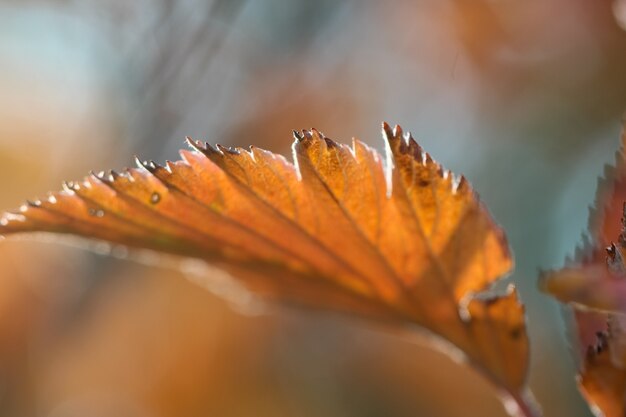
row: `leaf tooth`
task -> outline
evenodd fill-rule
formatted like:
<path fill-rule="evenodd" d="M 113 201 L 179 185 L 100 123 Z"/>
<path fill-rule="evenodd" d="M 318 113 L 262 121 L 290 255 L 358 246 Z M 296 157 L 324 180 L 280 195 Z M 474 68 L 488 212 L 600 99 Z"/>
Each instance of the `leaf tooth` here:
<path fill-rule="evenodd" d="M 582 233 L 581 236 L 583 245 L 586 246 L 591 244 L 591 240 L 588 234 L 586 233 Z"/>
<path fill-rule="evenodd" d="M 41 207 L 42 202 L 38 199 L 37 199 L 33 201 L 29 200 L 28 199 L 26 203 L 30 206 L 36 208 Z"/>
<path fill-rule="evenodd" d="M 574 255 L 574 261 L 582 263 L 587 262 L 593 251 L 592 240 L 587 233 L 583 232 L 581 234 L 580 241 L 581 243 L 575 248 Z"/>
<path fill-rule="evenodd" d="M 223 155 L 225 155 L 225 152 L 227 152 L 225 147 L 219 144 L 214 145 L 212 144 L 207 143 L 204 147 L 204 153 L 209 157 L 214 154 Z"/>
<path fill-rule="evenodd" d="M 128 180 L 128 181 L 133 182 L 134 180 L 131 173 L 131 169 L 127 168 L 120 173 L 120 177 L 121 177 Z"/>
<path fill-rule="evenodd" d="M 230 147 L 226 147 L 220 144 L 217 144 L 216 146 L 219 151 L 223 154 L 239 155 L 240 153 L 240 151 L 236 148 Z"/>
<path fill-rule="evenodd" d="M 235 149 L 238 153 L 238 155 L 245 155 L 253 159 L 254 159 L 252 148 L 250 146 L 248 149 L 240 147 L 235 147 Z"/>
<path fill-rule="evenodd" d="M 194 140 L 190 137 L 188 135 L 185 139 L 186 144 L 191 148 L 196 151 L 203 154 L 207 151 L 207 144 L 202 145 L 202 142 Z"/>
<path fill-rule="evenodd" d="M 363 145 L 357 138 L 353 137 L 350 145 L 343 145 L 337 144 L 345 150 L 347 150 L 349 154 L 353 161 L 357 161 L 357 148 L 363 146 Z"/>
<path fill-rule="evenodd" d="M 204 158 L 208 159 L 208 157 L 203 153 L 199 151 L 194 151 L 180 150 L 179 153 L 181 157 L 181 160 L 188 166 L 192 167 L 197 163 L 199 158 Z"/>
<path fill-rule="evenodd" d="M 258 148 L 257 148 L 251 144 L 248 149 L 248 150 L 243 149 L 243 151 L 245 151 L 253 162 L 256 163 L 257 161 L 255 153 L 256 153 Z"/>
<path fill-rule="evenodd" d="M 325 139 L 324 140 L 328 139 L 329 140 L 324 134 L 315 128 L 314 127 L 310 129 L 310 131 L 311 135 L 316 139 L 321 141 L 321 140 Z"/>
<path fill-rule="evenodd" d="M 421 146 L 411 138 L 411 142 L 409 142 L 409 148 L 412 154 L 416 161 L 420 162 L 424 166 L 434 162 L 433 161 L 429 154 L 425 152 Z"/>
<path fill-rule="evenodd" d="M 197 146 L 195 142 L 190 136 L 186 136 L 184 141 L 190 148 L 195 149 L 199 151 L 196 147 Z"/>
<path fill-rule="evenodd" d="M 302 132 L 303 136 L 303 140 L 307 141 L 312 139 L 313 137 L 313 133 L 308 129 L 303 129 Z"/>
<path fill-rule="evenodd" d="M 395 125 L 394 125 L 392 133 L 394 138 L 399 138 L 403 137 L 403 131 L 401 127 L 397 124 Z"/>
<path fill-rule="evenodd" d="M 590 205 L 588 206 L 587 207 L 588 215 L 590 218 L 595 214 L 598 209 L 599 208 Z"/>
<path fill-rule="evenodd" d="M 112 183 L 116 181 L 120 176 L 120 175 L 117 171 L 113 170 L 110 170 L 107 176 L 105 176 L 105 181 Z"/>
<path fill-rule="evenodd" d="M 314 141 L 322 142 L 328 147 L 334 146 L 333 144 L 329 143 L 329 139 L 325 138 L 324 135 L 314 128 L 309 129 L 303 129 L 301 134 L 295 135 L 296 141 L 297 143 L 301 143 L 306 146 L 307 145 Z"/>
<path fill-rule="evenodd" d="M 135 162 L 139 170 L 146 173 L 151 174 L 161 166 L 152 160 L 148 161 L 142 161 L 136 158 L 135 157 Z M 122 176 L 132 182 L 136 181 L 129 169 L 128 169 L 121 173 L 121 177 Z"/>
<path fill-rule="evenodd" d="M 295 140 L 298 142 L 302 141 L 304 139 L 304 135 L 299 132 L 296 130 L 292 130 L 292 134 Z"/>
<path fill-rule="evenodd" d="M 461 176 L 455 174 L 450 171 L 446 171 L 448 172 L 450 177 L 451 177 L 451 189 L 453 194 L 457 194 L 459 189 L 459 185 L 461 180 Z"/>
<path fill-rule="evenodd" d="M 77 187 L 77 184 L 73 181 L 65 181 L 62 183 L 62 187 L 64 191 L 70 194 L 74 194 L 75 192 L 75 187 Z"/>
<path fill-rule="evenodd" d="M 574 251 L 574 255 L 567 255 L 564 264 L 565 267 L 573 267 L 585 262 L 588 255 L 583 245 L 577 245 Z"/>
<path fill-rule="evenodd" d="M 145 169 L 149 172 L 151 172 L 156 169 L 158 164 L 153 160 L 147 160 L 144 165 Z M 123 174 L 119 175 L 122 176 Z"/>
<path fill-rule="evenodd" d="M 141 161 L 137 155 L 134 155 L 133 159 L 135 164 L 138 169 L 146 169 L 145 162 L 146 161 Z"/>
<path fill-rule="evenodd" d="M 393 132 L 390 126 L 387 122 L 383 121 L 381 125 L 382 133 L 385 139 L 388 141 L 392 138 L 393 138 Z"/>
<path fill-rule="evenodd" d="M 402 139 L 400 149 L 405 153 L 412 156 L 416 161 L 422 163 L 420 164 L 425 165 L 428 163 L 432 163 L 433 161 L 429 154 L 427 154 L 414 138 L 410 131 L 405 134 L 401 135 Z"/>
<path fill-rule="evenodd" d="M 428 152 L 423 152 L 423 160 L 425 164 L 430 164 L 435 163 L 436 165 L 436 162 L 431 156 Z"/>
<path fill-rule="evenodd" d="M 458 178 L 458 181 L 456 181 L 456 187 L 454 188 L 454 192 L 457 193 L 462 193 L 466 192 L 469 187 L 469 183 L 464 175 L 460 175 Z"/>
<path fill-rule="evenodd" d="M 224 151 L 219 148 L 224 148 L 220 145 L 214 145 L 207 143 L 203 145 L 198 142 L 197 143 L 198 146 L 194 148 L 196 150 L 204 156 L 210 159 L 214 158 L 216 155 L 220 157 L 224 155 Z"/>
<path fill-rule="evenodd" d="M 596 179 L 596 189 L 599 189 L 604 186 L 605 181 L 607 181 L 608 180 L 604 177 L 601 176 Z"/>
<path fill-rule="evenodd" d="M 178 152 L 180 159 L 174 164 L 174 168 L 177 168 L 177 165 L 183 165 L 189 167 L 190 165 L 189 161 L 188 160 L 187 154 L 191 153 L 196 154 L 198 154 L 198 152 L 193 150 L 191 151 L 181 149 Z"/>
<path fill-rule="evenodd" d="M 617 169 L 612 165 L 610 164 L 605 164 L 603 168 L 603 172 L 604 178 L 608 179 L 612 179 L 615 177 Z M 599 181 L 601 181 L 601 178 L 598 178 Z"/>
<path fill-rule="evenodd" d="M 336 148 L 341 148 L 339 147 L 341 146 L 331 139 L 326 137 L 322 137 L 324 142 L 325 142 L 327 148 L 329 149 Z"/>
<path fill-rule="evenodd" d="M 83 185 L 88 188 L 90 187 L 86 184 L 89 184 L 90 179 L 94 181 L 99 183 L 103 183 L 105 179 L 103 170 L 98 172 L 91 171 L 88 176 L 83 182 Z"/>

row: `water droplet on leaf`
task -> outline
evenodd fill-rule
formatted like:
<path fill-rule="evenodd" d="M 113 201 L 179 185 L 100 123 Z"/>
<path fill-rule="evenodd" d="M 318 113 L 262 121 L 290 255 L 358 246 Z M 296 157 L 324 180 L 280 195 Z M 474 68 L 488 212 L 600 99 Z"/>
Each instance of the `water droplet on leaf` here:
<path fill-rule="evenodd" d="M 95 217 L 101 218 L 105 215 L 104 210 L 100 209 L 90 208 L 89 211 L 89 215 Z"/>
<path fill-rule="evenodd" d="M 153 192 L 150 198 L 150 202 L 153 204 L 156 204 L 160 202 L 161 198 L 160 194 L 156 192 Z"/>

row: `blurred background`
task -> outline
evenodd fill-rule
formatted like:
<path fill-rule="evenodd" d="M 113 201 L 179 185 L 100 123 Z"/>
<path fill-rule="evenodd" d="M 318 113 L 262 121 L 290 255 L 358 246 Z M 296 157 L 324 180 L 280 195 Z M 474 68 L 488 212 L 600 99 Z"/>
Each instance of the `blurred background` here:
<path fill-rule="evenodd" d="M 614 161 L 626 99 L 626 1 L 550 0 L 427 0 L 407 2 L 247 0 L 137 0 L 60 0 L 56 1 L 0 0 L 0 207 L 9 209 L 59 186 L 63 179 L 79 179 L 89 171 L 130 166 L 134 154 L 159 161 L 176 158 L 185 136 L 230 145 L 255 145 L 289 155 L 292 129 L 316 127 L 332 138 L 347 143 L 353 135 L 381 150 L 380 121 L 400 124 L 450 170 L 466 174 L 507 234 L 518 264 L 512 278 L 526 303 L 532 347 L 530 386 L 547 416 L 590 416 L 576 389 L 575 370 L 559 306 L 535 288 L 538 269 L 560 266 L 579 241 L 604 163 Z M 506 416 L 492 388 L 470 369 L 429 348 L 361 322 L 334 315 L 273 307 L 261 310 L 237 308 L 188 279 L 183 273 L 46 242 L 0 241 L 0 413 L 5 416 L 124 416 L 135 417 L 196 416 Z"/>

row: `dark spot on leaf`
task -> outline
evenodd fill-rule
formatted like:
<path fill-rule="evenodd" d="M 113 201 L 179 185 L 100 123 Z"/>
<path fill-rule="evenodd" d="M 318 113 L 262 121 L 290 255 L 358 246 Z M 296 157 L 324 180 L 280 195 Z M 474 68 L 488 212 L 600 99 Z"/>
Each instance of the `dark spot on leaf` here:
<path fill-rule="evenodd" d="M 509 332 L 511 338 L 515 340 L 519 339 L 522 335 L 523 331 L 523 329 L 521 326 L 517 326 L 512 329 L 511 328 L 510 334 Z"/>

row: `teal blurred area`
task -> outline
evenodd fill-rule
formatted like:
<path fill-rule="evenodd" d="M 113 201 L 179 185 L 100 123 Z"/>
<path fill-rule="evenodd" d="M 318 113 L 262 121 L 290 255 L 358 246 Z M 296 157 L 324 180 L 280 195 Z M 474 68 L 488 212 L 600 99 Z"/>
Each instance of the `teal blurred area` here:
<path fill-rule="evenodd" d="M 591 416 L 576 387 L 574 363 L 559 305 L 536 289 L 538 270 L 559 267 L 580 241 L 598 178 L 617 150 L 626 100 L 626 6 L 624 1 L 549 0 L 538 2 L 463 0 L 376 2 L 351 1 L 153 0 L 0 1 L 0 204 L 6 209 L 58 187 L 62 180 L 81 177 L 90 171 L 131 165 L 133 155 L 156 160 L 175 159 L 185 136 L 228 145 L 254 145 L 289 155 L 292 129 L 315 127 L 337 141 L 347 142 L 354 136 L 382 150 L 380 121 L 403 125 L 444 167 L 466 175 L 506 232 L 517 261 L 510 280 L 518 286 L 527 309 L 532 347 L 530 386 L 547 416 Z M 331 315 L 274 308 L 260 314 L 240 314 L 220 298 L 184 279 L 182 273 L 47 243 L 4 241 L 0 245 L 0 409 L 5 416 L 320 416 L 425 416 L 506 415 L 495 394 L 473 371 L 420 344 L 352 320 Z"/>

